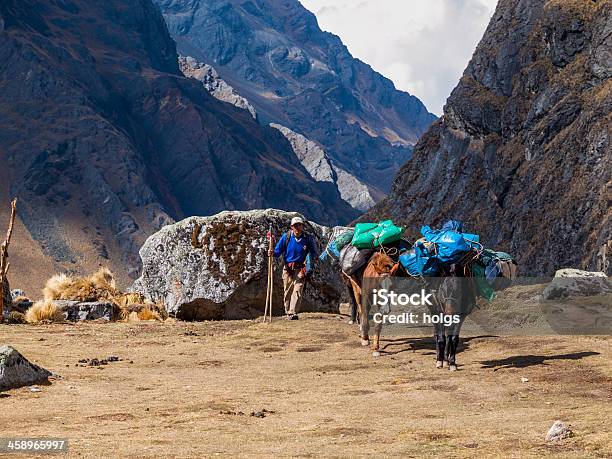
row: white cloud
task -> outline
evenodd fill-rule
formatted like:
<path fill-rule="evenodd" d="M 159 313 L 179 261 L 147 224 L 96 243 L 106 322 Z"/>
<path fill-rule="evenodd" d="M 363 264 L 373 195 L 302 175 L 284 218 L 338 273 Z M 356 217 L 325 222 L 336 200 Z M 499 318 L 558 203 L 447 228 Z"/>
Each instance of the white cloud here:
<path fill-rule="evenodd" d="M 396 86 L 420 98 L 432 113 L 440 115 L 446 99 L 462 74 L 494 11 L 497 0 L 301 0 L 302 4 L 316 15 L 321 28 L 340 36 L 353 55 L 369 64 L 376 70 L 394 81 Z"/>

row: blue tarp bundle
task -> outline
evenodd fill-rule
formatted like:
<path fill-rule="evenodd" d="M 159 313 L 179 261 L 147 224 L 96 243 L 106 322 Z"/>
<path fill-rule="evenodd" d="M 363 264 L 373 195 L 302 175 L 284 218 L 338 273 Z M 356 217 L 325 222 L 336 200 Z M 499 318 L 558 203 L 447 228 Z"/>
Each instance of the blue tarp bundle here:
<path fill-rule="evenodd" d="M 355 230 L 351 229 L 340 234 L 330 241 L 325 250 L 320 256 L 319 258 L 322 262 L 329 254 L 334 260 L 338 261 L 340 257 L 340 252 L 345 246 L 351 242 L 353 235 L 354 231 Z"/>
<path fill-rule="evenodd" d="M 479 243 L 479 235 L 459 232 L 463 227 L 462 223 L 456 220 L 450 220 L 444 224 L 441 230 L 433 230 L 428 226 L 422 226 L 421 233 L 425 238 L 416 242 L 413 249 L 400 256 L 400 262 L 411 275 L 433 276 L 439 273 L 443 267 L 448 266 L 459 261 L 465 254 L 471 250 L 475 243 Z"/>

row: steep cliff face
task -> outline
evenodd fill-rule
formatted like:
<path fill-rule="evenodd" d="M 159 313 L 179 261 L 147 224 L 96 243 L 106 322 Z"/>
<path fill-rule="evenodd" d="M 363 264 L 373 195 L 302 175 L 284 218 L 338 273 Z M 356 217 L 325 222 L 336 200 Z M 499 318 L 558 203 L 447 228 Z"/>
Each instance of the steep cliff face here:
<path fill-rule="evenodd" d="M 388 191 L 393 176 L 399 167 L 411 154 L 412 146 L 435 118 L 416 97 L 395 89 L 392 82 L 374 71 L 366 64 L 353 58 L 337 36 L 321 31 L 314 15 L 302 7 L 298 0 L 277 1 L 273 0 L 154 0 L 160 7 L 181 53 L 213 66 L 221 76 L 255 107 L 263 123 L 278 123 L 317 142 L 338 165 L 370 187 L 377 196 Z"/>
<path fill-rule="evenodd" d="M 19 218 L 56 269 L 89 270 L 101 263 L 109 264 L 120 274 L 137 275 L 140 267 L 138 249 L 146 237 L 165 223 L 191 215 L 210 215 L 222 210 L 272 207 L 297 210 L 320 222 L 334 223 L 355 217 L 355 213 L 332 185 L 314 181 L 296 158 L 287 140 L 277 130 L 258 124 L 249 113 L 211 97 L 198 81 L 182 76 L 175 47 L 158 9 L 148 0 L 133 1 L 55 0 L 40 2 L 29 0 L 4 0 L 0 5 L 0 194 L 4 201 L 9 193 L 19 196 Z M 18 265 L 10 271 L 18 277 Z"/>
<path fill-rule="evenodd" d="M 610 1 L 538 0 L 501 0 L 494 15 L 463 76 L 447 101 L 442 118 L 432 126 L 416 146 L 413 158 L 403 166 L 394 181 L 390 195 L 362 218 L 394 217 L 415 229 L 422 223 L 437 224 L 450 217 L 466 220 L 470 228 L 484 236 L 485 244 L 507 250 L 518 256 L 523 274 L 552 274 L 556 268 L 571 266 L 610 271 L 609 258 L 612 247 L 610 201 L 612 165 L 612 14 Z"/>
<path fill-rule="evenodd" d="M 179 65 L 180 69 L 185 76 L 196 79 L 201 82 L 205 89 L 214 97 L 220 100 L 231 104 L 241 109 L 249 111 L 254 118 L 258 118 L 255 108 L 249 103 L 247 99 L 238 94 L 233 87 L 223 80 L 212 66 L 197 61 L 193 58 L 189 56 L 179 56 Z"/>
<path fill-rule="evenodd" d="M 333 183 L 338 190 L 341 197 L 355 209 L 362 211 L 366 211 L 374 205 L 375 201 L 369 188 L 362 182 L 353 175 L 337 165 L 318 144 L 295 132 L 284 126 L 273 123 L 270 126 L 280 131 L 287 139 L 290 143 L 294 152 L 302 164 L 313 178 L 317 181 L 329 182 Z"/>

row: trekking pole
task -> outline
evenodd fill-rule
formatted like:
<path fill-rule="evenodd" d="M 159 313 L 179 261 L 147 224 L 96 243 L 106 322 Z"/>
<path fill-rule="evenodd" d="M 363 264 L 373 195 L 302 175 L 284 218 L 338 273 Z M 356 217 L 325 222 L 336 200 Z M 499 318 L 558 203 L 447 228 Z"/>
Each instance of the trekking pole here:
<path fill-rule="evenodd" d="M 273 269 L 272 256 L 268 255 L 268 270 L 266 298 L 266 301 L 263 319 L 264 323 L 268 315 L 268 309 L 271 323 L 272 311 L 272 304 L 273 282 Z M 269 242 L 268 247 L 268 252 L 273 249 L 272 228 L 270 224 L 269 230 L 267 236 Z"/>
<path fill-rule="evenodd" d="M 272 255 L 269 259 L 270 292 L 269 307 L 269 318 L 270 324 L 272 321 L 272 309 L 273 301 L 272 303 L 273 295 L 274 280 L 273 271 L 273 259 Z M 270 246 L 271 247 L 274 245 L 271 243 Z M 271 240 L 272 242 L 272 238 L 271 236 Z"/>

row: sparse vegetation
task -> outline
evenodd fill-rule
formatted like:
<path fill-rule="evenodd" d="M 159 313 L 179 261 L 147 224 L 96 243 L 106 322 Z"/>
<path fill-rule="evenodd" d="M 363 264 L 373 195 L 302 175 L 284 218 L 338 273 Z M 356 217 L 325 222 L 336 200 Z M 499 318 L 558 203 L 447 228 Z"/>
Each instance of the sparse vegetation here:
<path fill-rule="evenodd" d="M 64 316 L 60 309 L 50 300 L 42 300 L 37 302 L 26 311 L 25 316 L 25 322 L 32 324 L 47 322 L 61 322 L 65 320 Z"/>
<path fill-rule="evenodd" d="M 104 266 L 90 276 L 72 276 L 62 273 L 54 275 L 47 281 L 43 290 L 44 302 L 51 304 L 55 300 L 64 300 L 84 302 L 107 301 L 114 305 L 113 316 L 116 321 L 154 320 L 163 321 L 169 317 L 163 305 L 151 303 L 140 293 L 128 293 L 119 291 L 116 287 L 115 278 L 112 272 Z"/>
<path fill-rule="evenodd" d="M 108 268 L 104 267 L 88 277 L 75 277 L 64 274 L 57 274 L 51 277 L 47 282 L 43 290 L 43 296 L 45 300 L 63 300 L 86 301 L 110 300 L 115 296 L 120 295 L 116 288 L 114 276 Z"/>

